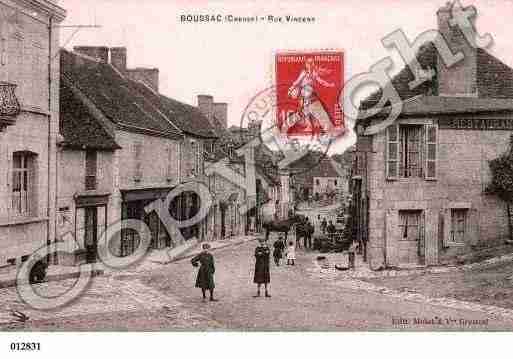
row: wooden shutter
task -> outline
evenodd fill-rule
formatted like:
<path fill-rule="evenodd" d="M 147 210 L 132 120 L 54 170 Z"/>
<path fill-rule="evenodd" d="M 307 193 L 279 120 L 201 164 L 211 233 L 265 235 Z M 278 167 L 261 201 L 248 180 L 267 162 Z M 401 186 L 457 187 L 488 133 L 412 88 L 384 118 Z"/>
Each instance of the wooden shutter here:
<path fill-rule="evenodd" d="M 426 165 L 425 174 L 425 179 L 432 180 L 436 179 L 437 175 L 437 129 L 436 125 L 426 125 L 426 156 L 425 167 Z"/>
<path fill-rule="evenodd" d="M 387 179 L 392 180 L 397 179 L 398 175 L 398 157 L 399 135 L 399 128 L 397 124 L 392 124 L 387 128 L 386 161 L 386 173 Z"/>
<path fill-rule="evenodd" d="M 419 259 L 421 263 L 425 264 L 426 250 L 426 235 L 425 220 L 426 214 L 425 216 L 425 211 L 421 211 L 418 216 L 419 229 L 419 233 L 418 238 L 419 238 L 418 247 L 418 253 Z"/>
<path fill-rule="evenodd" d="M 479 214 L 477 209 L 473 208 L 467 211 L 466 226 L 466 232 L 468 232 L 468 243 L 471 245 L 477 245 L 479 240 L 479 230 Z"/>
<path fill-rule="evenodd" d="M 443 214 L 443 246 L 448 248 L 451 241 L 450 235 L 451 237 L 452 216 L 452 212 L 450 208 L 445 208 Z"/>

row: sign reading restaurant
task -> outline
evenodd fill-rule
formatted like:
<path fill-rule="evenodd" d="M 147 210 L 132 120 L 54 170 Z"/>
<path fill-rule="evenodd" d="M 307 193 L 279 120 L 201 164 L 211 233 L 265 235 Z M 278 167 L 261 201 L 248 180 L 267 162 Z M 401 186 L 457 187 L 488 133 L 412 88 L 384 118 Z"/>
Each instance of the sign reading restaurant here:
<path fill-rule="evenodd" d="M 513 130 L 513 118 L 506 119 L 439 119 L 438 123 L 440 129 L 453 129 L 476 130 Z"/>

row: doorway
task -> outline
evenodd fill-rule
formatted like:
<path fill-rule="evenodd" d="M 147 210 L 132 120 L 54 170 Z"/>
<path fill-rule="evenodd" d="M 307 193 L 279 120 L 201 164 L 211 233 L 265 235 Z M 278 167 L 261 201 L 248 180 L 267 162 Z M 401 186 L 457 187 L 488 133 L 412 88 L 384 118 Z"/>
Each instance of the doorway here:
<path fill-rule="evenodd" d="M 86 255 L 86 259 L 87 263 L 94 263 L 97 259 L 98 232 L 98 212 L 97 207 L 85 207 L 85 239 Z"/>

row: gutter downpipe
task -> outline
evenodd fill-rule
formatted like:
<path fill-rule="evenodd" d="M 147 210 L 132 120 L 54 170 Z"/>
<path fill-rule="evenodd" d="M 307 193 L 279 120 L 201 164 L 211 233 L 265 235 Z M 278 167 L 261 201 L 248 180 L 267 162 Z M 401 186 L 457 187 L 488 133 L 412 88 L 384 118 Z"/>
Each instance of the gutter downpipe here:
<path fill-rule="evenodd" d="M 51 164 L 52 136 L 51 132 L 52 130 L 52 109 L 51 107 L 52 103 L 51 99 L 52 89 L 52 75 L 51 71 L 52 67 L 52 36 L 53 16 L 50 15 L 48 25 L 48 33 L 49 37 L 48 44 L 49 47 L 48 52 L 48 119 L 48 147 L 47 162 L 48 160 L 47 179 L 47 215 L 48 219 L 47 224 L 47 245 L 49 250 L 52 241 L 50 234 L 51 209 L 51 192 L 50 188 L 51 172 Z M 51 261 L 51 252 L 49 251 L 48 256 L 49 261 Z M 54 189 L 57 191 L 57 188 Z"/>

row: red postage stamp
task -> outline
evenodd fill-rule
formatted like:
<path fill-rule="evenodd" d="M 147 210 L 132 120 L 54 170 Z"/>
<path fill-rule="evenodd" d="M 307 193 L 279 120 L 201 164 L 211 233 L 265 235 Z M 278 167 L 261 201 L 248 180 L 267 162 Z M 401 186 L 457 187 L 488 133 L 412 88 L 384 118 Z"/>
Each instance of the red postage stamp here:
<path fill-rule="evenodd" d="M 304 137 L 318 138 L 324 135 L 331 137 L 338 137 L 345 132 L 343 113 L 339 103 L 344 81 L 344 55 L 342 51 L 325 51 L 295 52 L 278 52 L 275 57 L 275 64 L 277 125 L 281 133 L 290 138 Z"/>

